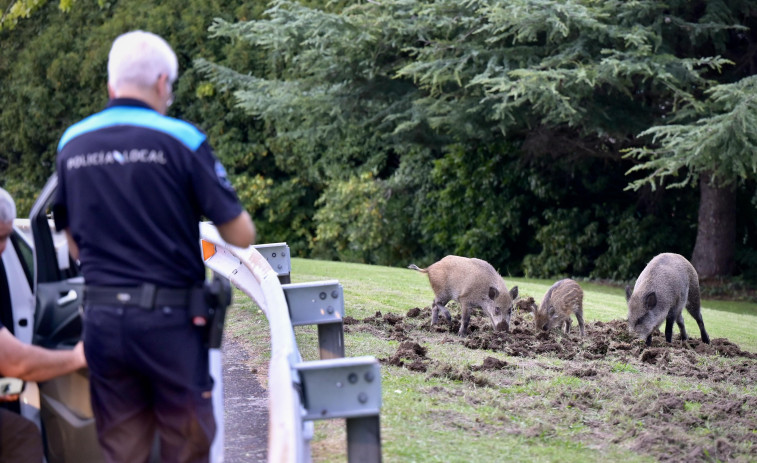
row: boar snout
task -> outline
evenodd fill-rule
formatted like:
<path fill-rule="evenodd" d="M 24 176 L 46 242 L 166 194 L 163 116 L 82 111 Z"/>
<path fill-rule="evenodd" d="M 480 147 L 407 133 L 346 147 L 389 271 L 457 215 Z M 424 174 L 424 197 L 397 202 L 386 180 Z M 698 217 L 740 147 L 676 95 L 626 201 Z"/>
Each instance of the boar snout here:
<path fill-rule="evenodd" d="M 502 331 L 508 332 L 510 331 L 509 324 L 506 320 L 503 320 L 495 325 L 495 331 L 499 332 Z"/>

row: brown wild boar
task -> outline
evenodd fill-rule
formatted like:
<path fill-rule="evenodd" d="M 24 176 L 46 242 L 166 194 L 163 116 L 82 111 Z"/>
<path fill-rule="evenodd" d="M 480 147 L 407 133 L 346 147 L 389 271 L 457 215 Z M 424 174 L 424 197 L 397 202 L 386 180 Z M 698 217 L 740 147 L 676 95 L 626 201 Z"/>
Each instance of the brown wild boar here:
<path fill-rule="evenodd" d="M 665 336 L 668 343 L 672 341 L 673 322 L 677 323 L 683 340 L 687 339 L 682 312 L 684 306 L 697 322 L 703 342 L 709 343 L 710 339 L 706 331 L 701 314 L 699 285 L 697 272 L 687 259 L 680 255 L 671 253 L 663 253 L 653 258 L 638 277 L 632 292 L 629 286 L 626 286 L 626 297 L 628 305 L 628 326 L 630 331 L 646 341 L 647 346 L 651 345 L 651 333 L 665 321 Z"/>
<path fill-rule="evenodd" d="M 541 305 L 537 307 L 534 302 L 531 307 L 534 312 L 535 330 L 548 331 L 557 326 L 561 331 L 563 327 L 566 334 L 570 332 L 572 321 L 572 314 L 576 316 L 581 336 L 584 336 L 583 303 L 583 292 L 578 283 L 571 279 L 563 279 L 553 284 L 548 290 L 542 300 Z"/>
<path fill-rule="evenodd" d="M 462 318 L 461 325 L 458 335 L 465 336 L 468 330 L 472 309 L 478 307 L 488 314 L 494 327 L 495 331 L 508 330 L 513 307 L 513 301 L 517 296 L 519 288 L 515 287 L 508 291 L 503 279 L 491 265 L 484 260 L 448 255 L 425 269 L 419 268 L 412 263 L 408 268 L 427 273 L 435 298 L 432 304 L 432 324 L 437 324 L 439 312 L 450 322 L 451 316 L 445 305 L 451 300 L 457 301 L 462 306 Z"/>

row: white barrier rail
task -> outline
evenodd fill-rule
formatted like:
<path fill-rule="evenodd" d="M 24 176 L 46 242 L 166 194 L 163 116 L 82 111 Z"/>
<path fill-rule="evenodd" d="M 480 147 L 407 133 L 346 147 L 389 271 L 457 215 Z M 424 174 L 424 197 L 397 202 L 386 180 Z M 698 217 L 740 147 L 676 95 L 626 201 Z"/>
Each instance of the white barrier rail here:
<path fill-rule="evenodd" d="M 229 280 L 252 299 L 265 313 L 268 319 L 271 333 L 271 357 L 269 371 L 269 419 L 268 460 L 272 462 L 284 462 L 299 463 L 310 459 L 309 446 L 304 444 L 303 427 L 304 409 L 300 403 L 299 394 L 295 386 L 300 381 L 292 366 L 303 361 L 297 348 L 284 294 L 279 281 L 277 273 L 260 253 L 252 247 L 244 249 L 235 247 L 224 242 L 213 225 L 202 222 L 200 228 L 202 240 L 213 245 L 214 249 L 203 249 L 206 266 Z"/>
<path fill-rule="evenodd" d="M 309 443 L 313 434 L 313 420 L 337 418 L 346 418 L 348 461 L 356 463 L 379 463 L 381 459 L 380 429 L 381 383 L 378 361 L 372 356 L 344 358 L 343 325 L 344 302 L 342 288 L 335 280 L 297 284 L 281 284 L 281 279 L 289 280 L 290 265 L 287 245 L 283 243 L 250 247 L 243 249 L 225 243 L 214 226 L 208 223 L 200 223 L 203 257 L 206 266 L 227 279 L 251 298 L 266 313 L 271 333 L 271 357 L 269 369 L 269 417 L 268 462 L 307 462 L 311 460 Z M 321 360 L 304 362 L 297 348 L 293 325 L 318 325 Z"/>

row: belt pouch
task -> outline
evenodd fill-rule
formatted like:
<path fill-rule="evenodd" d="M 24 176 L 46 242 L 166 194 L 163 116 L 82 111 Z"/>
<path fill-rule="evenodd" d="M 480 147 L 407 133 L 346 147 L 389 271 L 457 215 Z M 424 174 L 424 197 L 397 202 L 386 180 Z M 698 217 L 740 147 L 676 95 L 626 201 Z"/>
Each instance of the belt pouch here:
<path fill-rule="evenodd" d="M 188 303 L 188 315 L 193 324 L 200 326 L 206 325 L 210 315 L 209 307 L 205 300 L 203 288 L 199 287 L 190 289 L 190 295 Z"/>
<path fill-rule="evenodd" d="M 222 342 L 226 311 L 231 302 L 231 297 L 232 293 L 229 280 L 220 276 L 214 278 L 210 283 L 206 283 L 205 288 L 206 291 L 205 296 L 211 309 L 211 314 L 209 330 L 208 346 L 211 348 L 219 348 Z"/>

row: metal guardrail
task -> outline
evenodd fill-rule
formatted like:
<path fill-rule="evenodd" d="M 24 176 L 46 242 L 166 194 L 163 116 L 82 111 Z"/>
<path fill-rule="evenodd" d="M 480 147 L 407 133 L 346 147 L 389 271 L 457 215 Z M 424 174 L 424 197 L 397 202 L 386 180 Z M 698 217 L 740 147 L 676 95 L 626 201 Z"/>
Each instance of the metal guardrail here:
<path fill-rule="evenodd" d="M 268 462 L 310 462 L 310 442 L 313 432 L 313 419 L 346 418 L 348 461 L 372 463 L 381 461 L 380 425 L 381 390 L 380 367 L 374 356 L 344 358 L 343 326 L 344 302 L 342 287 L 336 280 L 288 285 L 291 270 L 288 246 L 284 243 L 252 246 L 243 249 L 225 243 L 211 223 L 200 223 L 204 262 L 207 267 L 228 279 L 255 302 L 266 313 L 271 333 L 271 358 L 269 368 L 269 417 Z M 316 324 L 319 328 L 320 360 L 303 361 L 297 346 L 293 326 Z"/>
<path fill-rule="evenodd" d="M 293 326 L 312 325 L 318 325 L 319 350 L 321 359 L 328 359 L 341 358 L 345 356 L 343 331 L 344 305 L 343 288 L 335 279 L 329 281 L 283 285 L 291 320 Z"/>

